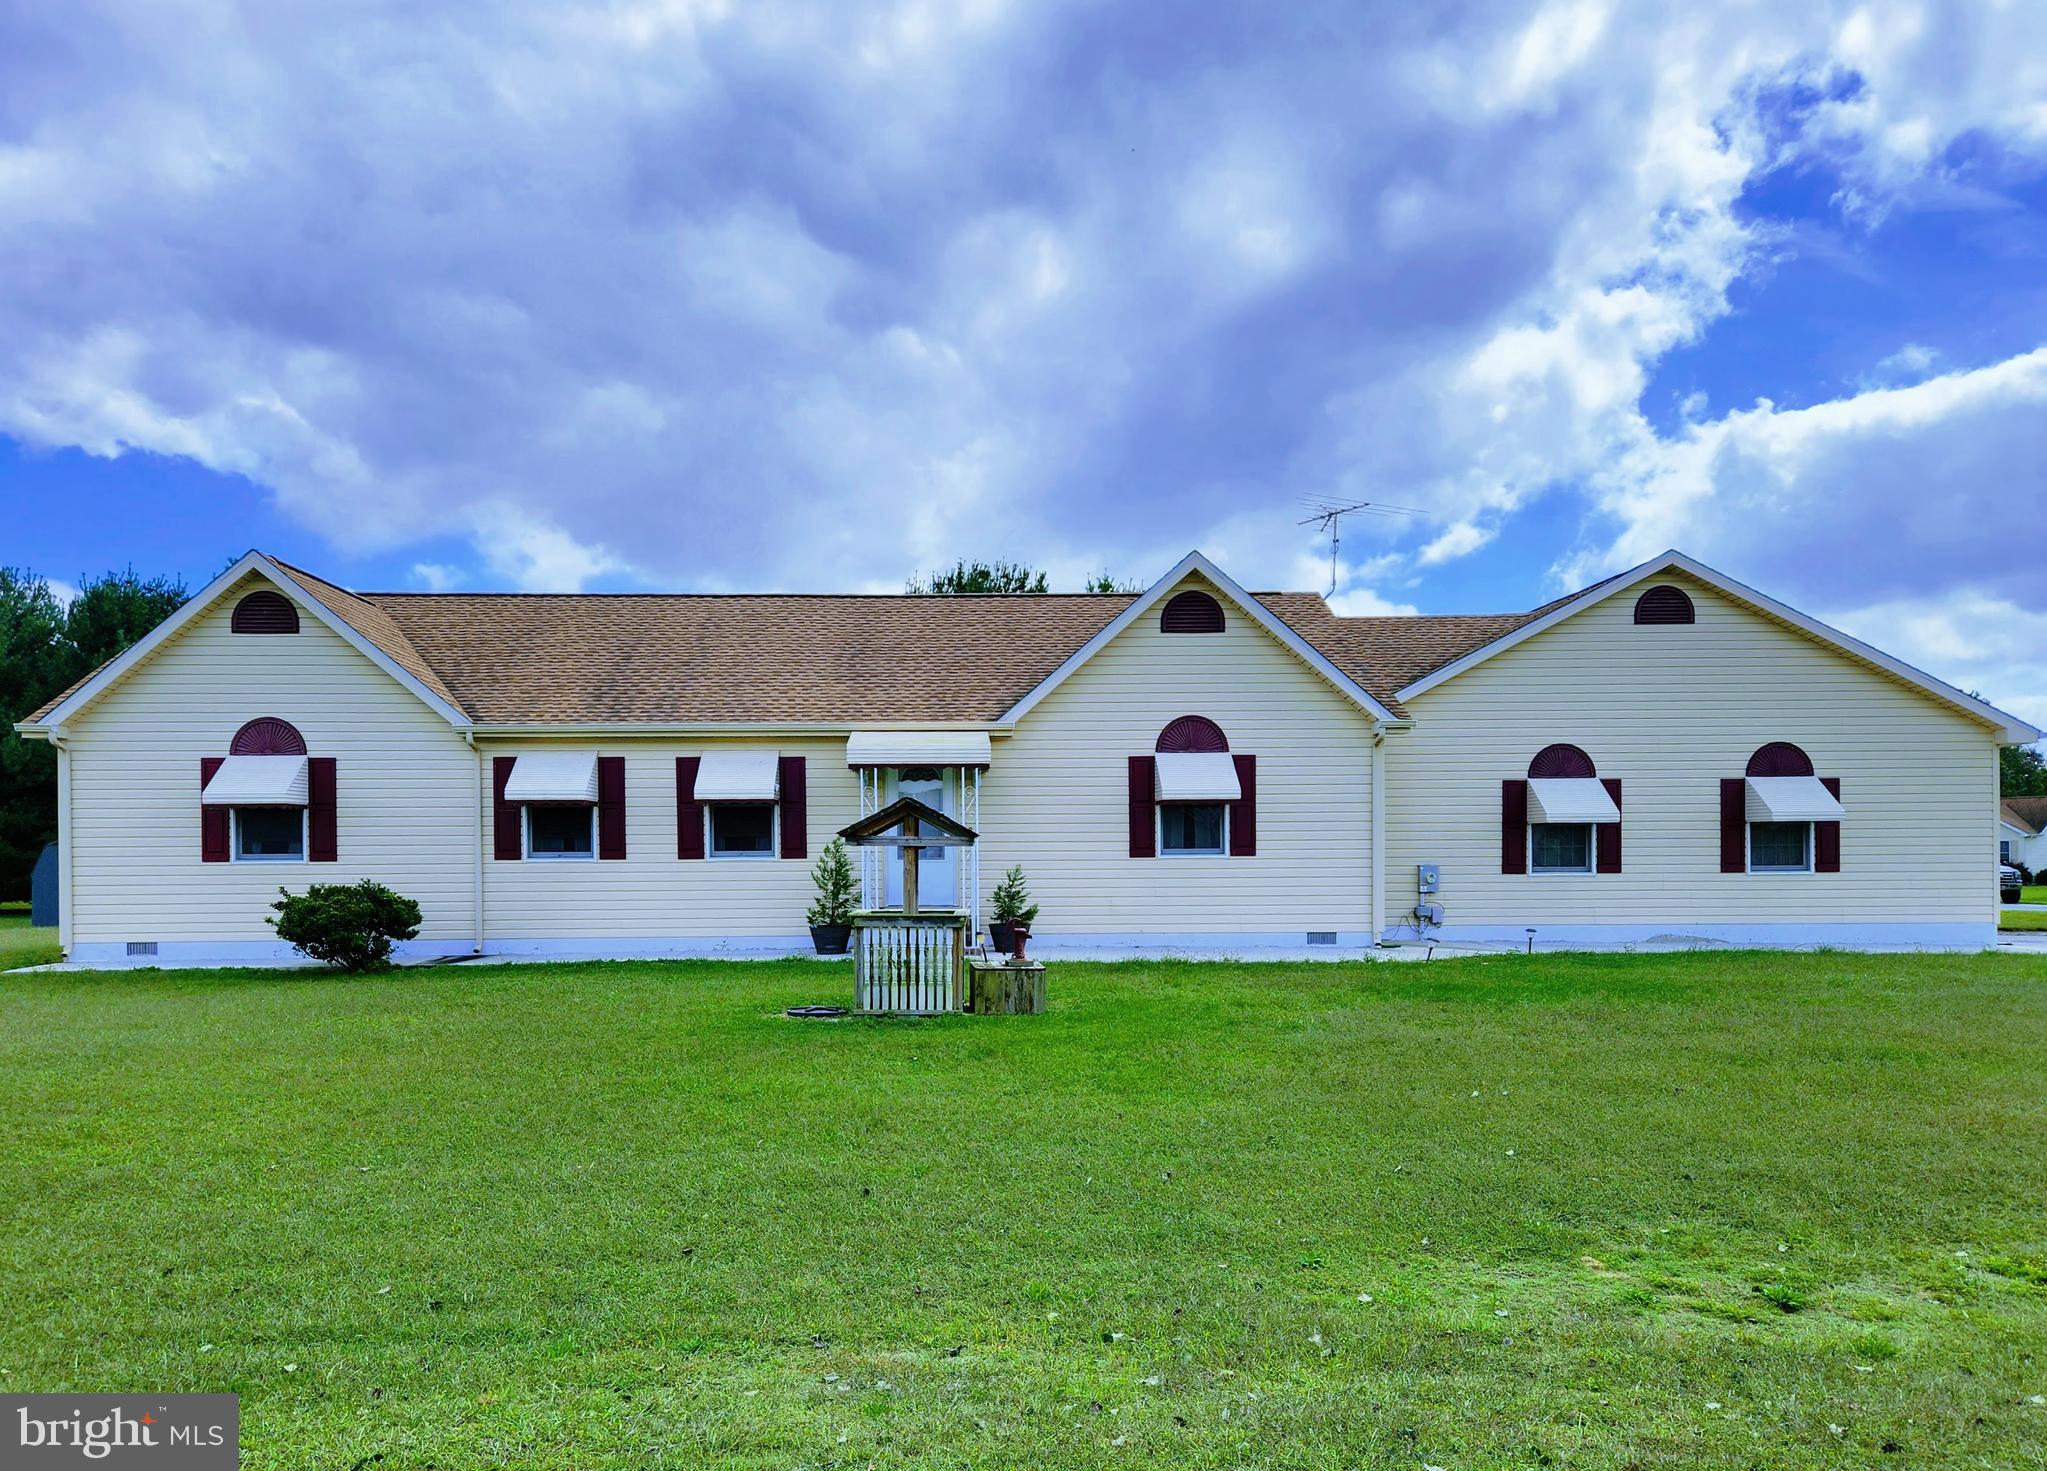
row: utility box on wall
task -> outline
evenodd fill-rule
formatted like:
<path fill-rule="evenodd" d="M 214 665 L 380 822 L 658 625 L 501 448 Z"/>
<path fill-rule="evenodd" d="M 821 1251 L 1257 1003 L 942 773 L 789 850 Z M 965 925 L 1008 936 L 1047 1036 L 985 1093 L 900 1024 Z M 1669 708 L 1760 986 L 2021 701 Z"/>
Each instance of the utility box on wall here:
<path fill-rule="evenodd" d="M 1418 864 L 1418 893 L 1428 895 L 1438 892 L 1440 885 L 1440 865 L 1433 863 Z"/>

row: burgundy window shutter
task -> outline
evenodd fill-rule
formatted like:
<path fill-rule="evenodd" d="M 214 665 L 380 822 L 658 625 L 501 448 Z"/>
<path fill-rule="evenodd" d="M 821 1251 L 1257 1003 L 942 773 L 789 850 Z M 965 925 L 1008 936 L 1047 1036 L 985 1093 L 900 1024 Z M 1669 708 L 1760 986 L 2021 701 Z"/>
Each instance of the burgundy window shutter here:
<path fill-rule="evenodd" d="M 334 862 L 338 860 L 337 760 L 331 757 L 313 757 L 308 760 L 308 859 L 312 862 Z"/>
<path fill-rule="evenodd" d="M 1618 822 L 1597 825 L 1595 830 L 1596 844 L 1596 872 L 1601 873 L 1622 873 L 1622 825 Z M 1602 778 L 1602 785 L 1617 808 L 1622 805 L 1622 781 L 1616 778 Z"/>
<path fill-rule="evenodd" d="M 677 757 L 676 762 L 676 787 L 678 838 L 678 859 L 704 859 L 704 828 L 702 804 L 695 799 L 694 793 L 701 757 Z"/>
<path fill-rule="evenodd" d="M 1840 848 L 1841 826 L 1839 822 L 1815 823 L 1815 871 L 1825 873 L 1841 872 L 1841 852 Z M 1821 778 L 1822 783 L 1838 802 L 1841 792 L 1841 782 L 1837 777 Z"/>
<path fill-rule="evenodd" d="M 1527 785 L 1526 779 L 1510 779 L 1502 781 L 1501 821 L 1501 873 L 1506 874 L 1524 874 L 1527 870 Z"/>
<path fill-rule="evenodd" d="M 1242 796 L 1240 800 L 1230 805 L 1230 828 L 1229 851 L 1231 856 L 1251 857 L 1256 855 L 1256 756 L 1239 754 L 1232 756 Z"/>
<path fill-rule="evenodd" d="M 228 862 L 230 857 L 230 810 L 223 806 L 208 806 L 202 803 L 201 814 L 201 854 L 203 862 Z M 223 757 L 202 757 L 199 761 L 202 791 L 223 763 Z"/>
<path fill-rule="evenodd" d="M 625 765 L 623 756 L 599 756 L 598 761 L 598 859 L 603 860 L 623 860 L 627 857 Z"/>
<path fill-rule="evenodd" d="M 523 856 L 522 816 L 519 804 L 505 801 L 504 793 L 517 757 L 498 756 L 493 758 L 493 854 L 495 859 L 503 861 L 520 860 Z"/>
<path fill-rule="evenodd" d="M 1129 856 L 1136 858 L 1156 858 L 1154 758 L 1149 755 L 1128 757 L 1128 792 Z"/>
<path fill-rule="evenodd" d="M 1741 873 L 1746 871 L 1745 784 L 1743 778 L 1722 778 L 1720 784 L 1720 871 L 1724 873 Z"/>
<path fill-rule="evenodd" d="M 782 756 L 779 760 L 780 834 L 781 857 L 785 859 L 807 859 L 807 775 L 806 758 L 799 756 Z"/>

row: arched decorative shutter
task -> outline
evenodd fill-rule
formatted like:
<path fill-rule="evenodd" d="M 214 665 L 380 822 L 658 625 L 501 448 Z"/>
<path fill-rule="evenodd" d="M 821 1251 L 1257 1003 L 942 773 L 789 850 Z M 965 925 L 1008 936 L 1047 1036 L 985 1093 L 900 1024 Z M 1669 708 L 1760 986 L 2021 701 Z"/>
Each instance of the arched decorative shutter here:
<path fill-rule="evenodd" d="M 1256 855 L 1256 756 L 1239 754 L 1232 756 L 1241 792 L 1240 800 L 1230 805 L 1230 823 L 1229 852 L 1231 856 L 1251 857 Z"/>
<path fill-rule="evenodd" d="M 1622 873 L 1622 824 L 1617 822 L 1595 825 L 1596 849 L 1596 872 L 1601 873 Z M 1602 785 L 1617 808 L 1622 806 L 1622 781 L 1616 778 L 1602 778 Z"/>
<path fill-rule="evenodd" d="M 1501 815 L 1501 873 L 1506 874 L 1524 874 L 1527 870 L 1527 783 L 1525 779 L 1510 779 L 1502 781 Z"/>
<path fill-rule="evenodd" d="M 493 757 L 493 854 L 495 859 L 503 861 L 520 860 L 523 856 L 523 842 L 520 805 L 505 801 L 504 793 L 517 758 L 509 756 Z"/>
<path fill-rule="evenodd" d="M 308 859 L 312 862 L 334 862 L 338 860 L 337 760 L 332 757 L 311 757 L 308 764 Z"/>
<path fill-rule="evenodd" d="M 1741 873 L 1746 871 L 1745 791 L 1743 778 L 1723 778 L 1720 782 L 1720 871 L 1724 873 Z"/>
<path fill-rule="evenodd" d="M 230 810 L 223 806 L 208 806 L 201 803 L 201 854 L 203 862 L 228 862 L 230 857 Z M 224 757 L 201 757 L 199 762 L 202 791 L 223 763 Z"/>
<path fill-rule="evenodd" d="M 806 758 L 799 756 L 779 757 L 780 856 L 785 859 L 807 859 L 807 775 Z"/>
<path fill-rule="evenodd" d="M 677 757 L 676 762 L 676 791 L 678 834 L 678 859 L 704 859 L 704 828 L 702 804 L 695 799 L 694 793 L 700 762 L 700 757 Z"/>
<path fill-rule="evenodd" d="M 1837 873 L 1841 871 L 1841 824 L 1837 822 L 1821 822 L 1815 824 L 1815 871 L 1825 873 Z M 1827 777 L 1819 779 L 1838 802 L 1841 794 L 1841 783 L 1838 778 Z"/>
<path fill-rule="evenodd" d="M 1135 858 L 1155 858 L 1156 854 L 1154 758 L 1148 755 L 1128 757 L 1128 834 L 1129 856 Z"/>
<path fill-rule="evenodd" d="M 597 763 L 598 785 L 598 859 L 603 860 L 623 860 L 627 857 L 625 765 L 623 756 L 600 756 Z"/>

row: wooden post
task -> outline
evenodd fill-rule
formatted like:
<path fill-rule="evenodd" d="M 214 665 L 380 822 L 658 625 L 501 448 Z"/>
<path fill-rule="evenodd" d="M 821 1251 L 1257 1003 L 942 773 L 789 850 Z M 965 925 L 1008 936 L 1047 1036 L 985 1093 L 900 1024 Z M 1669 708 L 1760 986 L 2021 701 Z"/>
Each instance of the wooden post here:
<path fill-rule="evenodd" d="M 922 849 L 917 846 L 905 846 L 901 848 L 903 868 L 903 912 L 907 917 L 919 913 L 919 869 Z M 906 838 L 915 838 L 921 834 L 921 820 L 911 814 L 903 821 L 903 833 Z"/>

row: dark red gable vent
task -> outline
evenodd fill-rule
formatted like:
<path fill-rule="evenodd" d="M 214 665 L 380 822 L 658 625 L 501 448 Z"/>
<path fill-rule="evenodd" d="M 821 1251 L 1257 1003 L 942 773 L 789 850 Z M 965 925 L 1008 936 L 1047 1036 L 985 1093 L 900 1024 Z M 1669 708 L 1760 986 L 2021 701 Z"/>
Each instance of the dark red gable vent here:
<path fill-rule="evenodd" d="M 1161 614 L 1160 628 L 1163 633 L 1220 633 L 1226 630 L 1223 611 L 1215 598 L 1203 592 L 1188 590 L 1175 595 L 1166 604 Z"/>
<path fill-rule="evenodd" d="M 1696 622 L 1694 605 L 1688 595 L 1680 588 L 1669 585 L 1659 585 L 1650 588 L 1637 599 L 1634 609 L 1634 622 L 1639 625 L 1690 625 Z"/>
<path fill-rule="evenodd" d="M 1748 761 L 1745 773 L 1747 777 L 1768 777 L 1811 776 L 1815 774 L 1813 763 L 1801 748 L 1787 742 L 1771 742 L 1758 749 Z"/>
<path fill-rule="evenodd" d="M 1162 753 L 1221 753 L 1229 750 L 1226 735 L 1215 722 L 1197 715 L 1186 715 L 1173 720 L 1162 730 L 1155 744 L 1155 751 Z"/>
<path fill-rule="evenodd" d="M 297 607 L 280 593 L 269 590 L 257 590 L 245 596 L 236 605 L 231 616 L 231 632 L 238 634 L 297 634 L 300 630 Z"/>
<path fill-rule="evenodd" d="M 308 748 L 301 734 L 290 723 L 274 717 L 260 717 L 246 723 L 238 731 L 230 744 L 230 755 L 307 755 Z"/>
<path fill-rule="evenodd" d="M 1580 748 L 1567 744 L 1553 744 L 1542 749 L 1530 763 L 1527 776 L 1536 779 L 1581 779 L 1597 777 L 1596 769 L 1590 757 Z"/>

